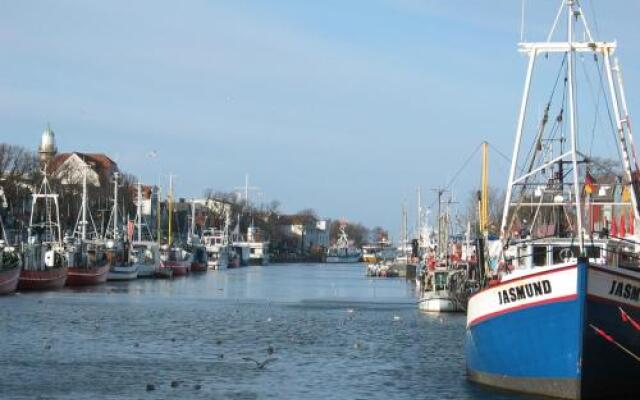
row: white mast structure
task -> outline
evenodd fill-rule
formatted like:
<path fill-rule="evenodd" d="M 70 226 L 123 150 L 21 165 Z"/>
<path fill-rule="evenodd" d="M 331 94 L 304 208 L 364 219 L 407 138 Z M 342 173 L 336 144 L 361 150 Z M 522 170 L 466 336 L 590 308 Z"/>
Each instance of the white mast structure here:
<path fill-rule="evenodd" d="M 30 220 L 28 232 L 29 237 L 32 237 L 34 227 L 42 227 L 44 231 L 44 237 L 40 242 L 56 244 L 61 247 L 62 245 L 62 234 L 60 222 L 59 204 L 58 199 L 58 194 L 52 193 L 48 181 L 46 171 L 43 171 L 44 177 L 38 193 L 32 194 L 33 202 L 32 200 Z M 34 217 L 37 204 L 40 199 L 44 200 L 45 215 L 44 222 L 34 223 Z M 52 205 L 55 209 L 55 221 L 52 220 L 52 215 L 54 211 L 51 210 Z"/>
<path fill-rule="evenodd" d="M 422 213 L 421 192 L 421 188 L 419 185 L 417 188 L 417 218 L 416 222 L 417 238 L 419 245 L 422 243 Z"/>
<path fill-rule="evenodd" d="M 118 199 L 119 173 L 115 172 L 113 177 L 114 179 L 114 203 L 112 215 L 113 219 L 113 238 L 115 242 L 119 239 L 118 222 Z"/>
<path fill-rule="evenodd" d="M 137 234 L 137 241 L 140 242 L 142 241 L 142 184 L 138 181 L 137 188 L 137 201 L 136 214 Z"/>
<path fill-rule="evenodd" d="M 632 174 L 629 152 L 634 155 L 634 165 L 637 172 L 636 154 L 622 84 L 622 76 L 618 65 L 612 67 L 610 58 L 617 46 L 615 42 L 594 41 L 580 5 L 575 0 L 562 0 L 546 42 L 519 43 L 519 51 L 528 55 L 529 59 L 517 126 L 501 225 L 501 238 L 504 242 L 510 236 L 509 213 L 512 207 L 517 207 L 519 203 L 512 203 L 513 187 L 518 184 L 526 186 L 528 179 L 555 164 L 564 162 L 571 163 L 572 167 L 573 200 L 566 203 L 575 207 L 576 219 L 576 231 L 579 241 L 580 251 L 584 253 L 584 240 L 582 202 L 578 165 L 578 156 L 586 157 L 577 149 L 576 116 L 574 85 L 574 75 L 575 53 L 594 53 L 603 55 L 610 95 L 617 133 L 616 137 L 622 159 L 625 180 L 624 185 L 632 185 Z M 518 160 L 520 153 L 534 67 L 537 56 L 551 53 L 565 53 L 567 58 L 567 100 L 569 120 L 570 149 L 556 157 L 552 157 L 539 166 L 521 174 L 518 173 Z M 550 42 L 564 9 L 567 14 L 567 42 Z M 587 41 L 577 42 L 573 39 L 574 19 L 582 21 Z M 631 198 L 635 219 L 639 220 L 637 200 L 635 190 L 631 189 Z M 547 204 L 541 202 L 534 205 L 559 206 L 555 203 Z M 621 116 L 619 106 L 621 102 L 625 117 Z M 617 79 L 617 87 L 614 81 L 614 74 Z"/>
<path fill-rule="evenodd" d="M 5 227 L 3 222 L 1 214 L 0 215 L 0 234 L 1 232 L 2 236 L 0 239 L 0 245 L 2 241 L 7 241 L 8 239 L 6 233 Z M 2 208 L 6 208 L 7 206 L 7 202 L 6 197 L 4 193 L 4 189 L 0 186 L 0 201 L 1 199 L 0 207 Z M 2 260 L 0 260 L 1 264 Z"/>
<path fill-rule="evenodd" d="M 82 241 L 86 241 L 87 231 L 86 227 L 87 223 L 87 170 L 86 165 L 83 169 L 83 181 L 82 204 L 82 226 L 81 237 Z"/>
<path fill-rule="evenodd" d="M 194 241 L 195 235 L 195 219 L 196 215 L 195 208 L 195 201 L 196 200 L 192 199 L 191 204 L 191 221 L 189 241 L 190 243 Z"/>
<path fill-rule="evenodd" d="M 87 226 L 89 225 L 89 218 L 93 227 L 93 231 L 94 239 L 97 235 L 97 230 L 92 216 L 89 211 L 88 204 L 88 197 L 87 174 L 89 167 L 85 165 L 83 167 L 82 190 L 82 195 L 81 208 L 76 225 L 74 229 L 74 235 L 79 235 L 82 242 L 84 242 L 87 240 L 88 236 Z M 80 229 L 78 233 L 78 226 Z"/>
<path fill-rule="evenodd" d="M 250 201 L 249 197 L 249 193 L 252 191 L 259 191 L 260 189 L 259 187 L 255 186 L 250 186 L 249 181 L 249 175 L 247 172 L 245 175 L 245 181 L 244 186 L 234 188 L 236 192 L 239 196 L 245 200 L 247 206 L 249 205 Z M 244 196 L 240 193 L 241 191 L 244 192 Z"/>

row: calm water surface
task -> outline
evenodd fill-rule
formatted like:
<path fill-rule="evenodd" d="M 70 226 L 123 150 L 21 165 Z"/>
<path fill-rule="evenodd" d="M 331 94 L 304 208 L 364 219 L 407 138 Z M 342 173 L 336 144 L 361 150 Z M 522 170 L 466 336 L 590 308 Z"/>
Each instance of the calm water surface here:
<path fill-rule="evenodd" d="M 0 298 L 0 399 L 327 399 L 513 399 L 514 395 L 486 390 L 465 381 L 463 346 L 465 319 L 463 315 L 427 315 L 417 311 L 415 287 L 403 279 L 366 279 L 361 265 L 273 265 L 212 272 L 169 281 L 147 280 L 108 284 L 90 289 L 18 295 Z M 262 369 L 244 357 L 265 360 L 270 346 L 274 351 L 273 360 Z M 156 390 L 146 391 L 147 384 L 153 384 Z"/>

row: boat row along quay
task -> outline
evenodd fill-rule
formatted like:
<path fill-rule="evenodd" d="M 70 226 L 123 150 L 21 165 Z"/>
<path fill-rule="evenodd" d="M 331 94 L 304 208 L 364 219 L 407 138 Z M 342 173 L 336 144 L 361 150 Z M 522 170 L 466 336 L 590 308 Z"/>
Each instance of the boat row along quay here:
<path fill-rule="evenodd" d="M 389 256 L 389 249 L 394 249 L 385 230 L 379 227 L 370 230 L 360 224 L 319 218 L 312 209 L 289 215 L 279 212 L 276 204 L 256 206 L 250 202 L 248 175 L 240 194 L 206 191 L 205 198 L 185 200 L 174 196 L 175 177 L 169 174 L 167 190 L 164 197 L 160 185 L 145 185 L 131 175 L 119 170 L 117 163 L 104 153 L 58 152 L 55 132 L 48 126 L 42 133 L 37 153 L 9 144 L 1 144 L 0 155 L 15 165 L 14 171 L 5 174 L 0 184 L 0 198 L 4 205 L 0 214 L 0 295 L 20 291 L 54 290 L 67 286 L 85 286 L 102 284 L 107 281 L 126 281 L 141 278 L 169 279 L 195 273 L 254 265 L 295 262 L 326 263 L 354 263 L 383 260 Z"/>

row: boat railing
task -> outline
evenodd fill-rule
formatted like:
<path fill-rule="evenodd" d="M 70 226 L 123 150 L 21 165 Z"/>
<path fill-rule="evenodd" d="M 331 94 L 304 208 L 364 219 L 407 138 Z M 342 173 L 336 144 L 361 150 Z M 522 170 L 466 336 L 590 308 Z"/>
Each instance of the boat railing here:
<path fill-rule="evenodd" d="M 592 242 L 585 247 L 586 251 L 586 256 L 590 263 L 613 267 L 617 267 L 640 272 L 640 254 L 633 249 L 627 249 L 622 246 L 605 246 L 604 244 Z M 559 264 L 574 262 L 578 261 L 579 250 L 577 244 L 561 244 L 539 243 L 540 245 L 552 247 L 551 256 L 551 260 L 546 259 L 548 255 L 545 252 L 545 262 L 540 264 L 531 263 L 529 268 L 539 268 Z M 498 268 L 498 272 L 504 272 L 508 273 L 515 269 L 527 269 L 526 265 L 526 261 L 532 260 L 537 254 L 534 252 L 528 252 L 514 255 L 505 256 L 504 264 Z M 637 243 L 631 240 L 624 240 L 627 244 Z"/>

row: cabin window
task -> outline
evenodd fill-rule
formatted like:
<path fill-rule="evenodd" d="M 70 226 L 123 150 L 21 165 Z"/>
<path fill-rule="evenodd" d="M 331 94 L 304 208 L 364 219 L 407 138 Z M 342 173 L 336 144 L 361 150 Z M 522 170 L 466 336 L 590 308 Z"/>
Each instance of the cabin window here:
<path fill-rule="evenodd" d="M 599 259 L 601 256 L 601 248 L 599 247 L 593 246 L 589 246 L 586 248 L 587 256 L 590 259 Z"/>
<path fill-rule="evenodd" d="M 438 290 L 445 290 L 446 287 L 447 275 L 446 273 L 436 273 L 435 276 L 435 289 Z"/>
<path fill-rule="evenodd" d="M 533 266 L 546 266 L 547 264 L 547 247 L 545 246 L 534 246 L 533 249 L 533 255 L 532 253 L 533 261 Z"/>
<path fill-rule="evenodd" d="M 566 262 L 570 259 L 578 257 L 580 253 L 579 246 L 564 246 L 562 247 L 553 247 L 553 263 L 562 263 Z"/>
<path fill-rule="evenodd" d="M 640 265 L 638 256 L 631 249 L 625 248 L 620 248 L 619 250 L 618 263 L 619 267 L 623 268 L 632 269 L 638 269 Z"/>

